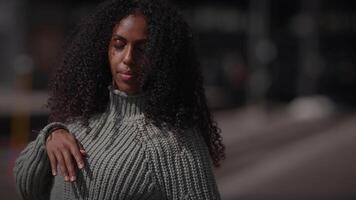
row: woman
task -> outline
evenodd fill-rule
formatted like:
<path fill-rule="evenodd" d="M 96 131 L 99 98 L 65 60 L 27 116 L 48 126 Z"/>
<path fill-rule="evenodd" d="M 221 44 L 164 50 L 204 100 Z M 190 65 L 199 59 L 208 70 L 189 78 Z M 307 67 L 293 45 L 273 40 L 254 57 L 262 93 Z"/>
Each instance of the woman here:
<path fill-rule="evenodd" d="M 206 103 L 199 66 L 194 51 L 191 33 L 186 23 L 174 9 L 162 1 L 156 0 L 117 0 L 105 2 L 98 7 L 94 13 L 73 35 L 73 40 L 69 43 L 58 71 L 51 83 L 49 105 L 51 123 L 42 129 L 36 140 L 30 143 L 17 159 L 14 171 L 18 188 L 24 199 L 194 199 L 220 199 L 211 165 L 219 166 L 219 162 L 224 158 L 224 148 L 219 130 L 212 119 Z"/>

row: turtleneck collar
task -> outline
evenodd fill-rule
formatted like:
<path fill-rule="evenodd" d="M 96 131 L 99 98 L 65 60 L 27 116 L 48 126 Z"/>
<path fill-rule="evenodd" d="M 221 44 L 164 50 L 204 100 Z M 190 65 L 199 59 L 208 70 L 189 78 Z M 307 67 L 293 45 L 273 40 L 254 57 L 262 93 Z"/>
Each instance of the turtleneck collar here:
<path fill-rule="evenodd" d="M 145 94 L 131 95 L 117 89 L 112 86 L 108 86 L 108 88 L 110 92 L 110 112 L 114 112 L 124 119 L 137 119 L 143 117 L 143 113 L 145 101 Z"/>

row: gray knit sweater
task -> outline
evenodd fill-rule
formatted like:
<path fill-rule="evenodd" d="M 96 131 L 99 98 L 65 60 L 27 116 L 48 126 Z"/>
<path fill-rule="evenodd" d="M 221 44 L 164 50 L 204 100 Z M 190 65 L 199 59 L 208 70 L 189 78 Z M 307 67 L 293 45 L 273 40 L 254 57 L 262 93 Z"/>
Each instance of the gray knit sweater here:
<path fill-rule="evenodd" d="M 220 199 L 217 187 L 212 170 L 212 165 L 207 148 L 200 134 L 195 131 L 188 130 L 183 134 L 177 134 L 146 122 L 142 110 L 144 103 L 144 96 L 130 96 L 122 92 L 109 87 L 110 93 L 110 105 L 107 111 L 90 119 L 90 132 L 86 135 L 86 128 L 78 122 L 66 124 L 67 128 L 82 144 L 88 155 L 85 159 L 85 168 L 77 171 L 77 180 L 73 182 L 66 182 L 60 174 L 54 177 L 51 174 L 50 164 L 44 144 L 48 129 L 56 123 L 49 124 L 43 128 L 35 140 L 28 144 L 17 159 L 14 170 L 17 187 L 23 199 L 64 199 L 68 200 L 77 199 L 107 200 L 128 199 L 203 199 Z"/>

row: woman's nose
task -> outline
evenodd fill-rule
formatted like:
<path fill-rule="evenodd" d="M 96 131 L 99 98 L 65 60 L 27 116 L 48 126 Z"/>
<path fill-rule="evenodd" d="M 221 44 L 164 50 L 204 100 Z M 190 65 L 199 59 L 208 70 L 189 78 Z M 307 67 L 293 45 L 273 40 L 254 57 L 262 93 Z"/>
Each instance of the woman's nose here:
<path fill-rule="evenodd" d="M 128 47 L 125 53 L 123 61 L 125 63 L 123 64 L 130 65 L 133 63 L 133 49 L 132 47 Z"/>

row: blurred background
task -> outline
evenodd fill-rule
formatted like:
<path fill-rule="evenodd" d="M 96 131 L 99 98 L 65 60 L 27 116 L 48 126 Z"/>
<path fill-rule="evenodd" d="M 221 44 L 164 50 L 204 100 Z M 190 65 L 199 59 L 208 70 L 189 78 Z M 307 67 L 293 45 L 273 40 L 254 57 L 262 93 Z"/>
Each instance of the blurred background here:
<path fill-rule="evenodd" d="M 356 1 L 348 0 L 204 0 L 188 1 L 176 0 L 175 4 L 182 9 L 184 14 L 196 33 L 197 44 L 205 78 L 205 84 L 209 104 L 221 129 L 226 146 L 227 157 L 222 166 L 214 171 L 216 176 L 222 199 L 266 199 L 270 200 L 295 199 L 356 199 L 356 89 Z M 0 172 L 0 199 L 19 199 L 15 189 L 12 173 L 15 158 L 28 142 L 36 138 L 36 130 L 40 130 L 47 122 L 48 111 L 45 107 L 47 96 L 47 79 L 65 37 L 73 27 L 95 7 L 100 0 L 0 0 Z"/>

